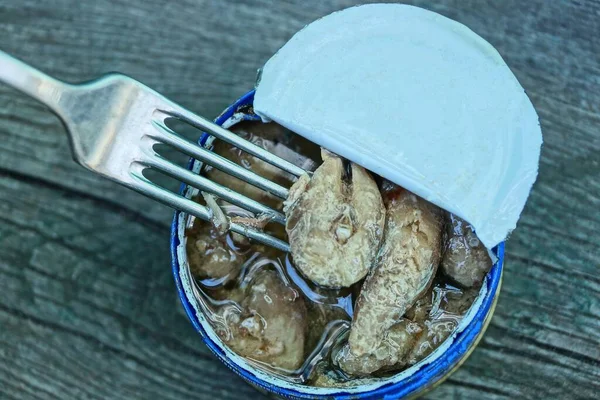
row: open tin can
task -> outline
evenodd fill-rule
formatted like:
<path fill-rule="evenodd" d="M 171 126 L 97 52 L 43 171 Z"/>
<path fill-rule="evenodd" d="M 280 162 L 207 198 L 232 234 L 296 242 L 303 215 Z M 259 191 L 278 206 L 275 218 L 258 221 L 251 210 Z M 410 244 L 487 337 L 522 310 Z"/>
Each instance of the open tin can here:
<path fill-rule="evenodd" d="M 323 388 L 291 383 L 257 368 L 250 364 L 242 357 L 231 351 L 214 332 L 194 294 L 194 282 L 189 270 L 185 241 L 185 232 L 190 223 L 190 215 L 177 211 L 174 216 L 171 232 L 171 245 L 172 269 L 179 296 L 187 315 L 209 349 L 226 365 L 247 382 L 260 390 L 282 398 L 303 399 L 402 399 L 416 397 L 440 383 L 459 367 L 473 350 L 482 336 L 492 316 L 500 289 L 504 257 L 504 243 L 500 244 L 492 250 L 497 259 L 484 281 L 479 294 L 454 332 L 435 350 L 423 360 L 411 367 L 389 377 L 373 379 L 367 384 L 346 388 Z M 228 128 L 241 121 L 261 121 L 252 111 L 254 91 L 250 91 L 225 110 L 214 122 Z M 199 161 L 191 159 L 187 168 L 197 173 L 201 171 L 202 165 Z M 193 196 L 194 190 L 186 185 L 182 185 L 180 193 L 188 198 Z M 205 133 L 200 139 L 200 145 L 206 145 L 209 136 Z"/>

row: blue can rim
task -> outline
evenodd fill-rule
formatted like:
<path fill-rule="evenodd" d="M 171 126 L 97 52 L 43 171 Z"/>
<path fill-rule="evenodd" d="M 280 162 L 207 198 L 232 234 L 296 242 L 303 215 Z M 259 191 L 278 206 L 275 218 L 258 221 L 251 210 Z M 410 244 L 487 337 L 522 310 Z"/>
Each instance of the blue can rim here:
<path fill-rule="evenodd" d="M 277 386 L 267 382 L 242 368 L 228 359 L 220 347 L 207 334 L 197 317 L 194 309 L 187 298 L 180 275 L 180 266 L 177 251 L 180 242 L 178 236 L 178 223 L 181 212 L 176 211 L 172 222 L 170 243 L 172 263 L 172 270 L 180 300 L 191 323 L 200 334 L 204 342 L 217 357 L 222 362 L 249 383 L 280 396 L 298 399 L 393 399 L 413 396 L 430 387 L 449 373 L 463 359 L 469 354 L 469 350 L 475 345 L 486 324 L 486 320 L 493 306 L 500 284 L 504 261 L 504 254 L 505 242 L 501 243 L 492 250 L 498 259 L 488 274 L 486 281 L 487 291 L 478 310 L 469 324 L 463 331 L 459 332 L 455 339 L 445 352 L 441 356 L 401 381 L 385 384 L 373 390 L 357 393 L 350 393 L 341 388 L 338 392 L 319 395 Z M 238 109 L 252 105 L 255 91 L 251 90 L 240 98 L 227 108 L 215 119 L 215 123 L 221 125 L 235 114 Z M 206 141 L 208 134 L 203 134 L 199 141 L 202 145 Z M 182 184 L 179 193 L 183 195 L 187 185 Z M 259 120 L 258 117 L 248 116 L 243 119 L 254 120 Z M 192 169 L 193 159 L 189 160 L 188 169 Z"/>

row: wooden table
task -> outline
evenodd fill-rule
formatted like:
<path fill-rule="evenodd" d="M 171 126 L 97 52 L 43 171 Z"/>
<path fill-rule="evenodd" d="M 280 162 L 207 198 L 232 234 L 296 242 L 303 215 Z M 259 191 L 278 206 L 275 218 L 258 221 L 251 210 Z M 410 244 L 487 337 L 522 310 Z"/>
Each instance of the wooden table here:
<path fill-rule="evenodd" d="M 208 352 L 181 309 L 171 274 L 168 244 L 171 211 L 85 171 L 70 160 L 67 140 L 59 120 L 39 104 L 4 86 L 0 88 L 0 399 L 119 399 L 264 398 L 223 366 Z M 498 48 L 529 94 L 539 114 L 545 139 L 539 177 L 516 231 L 511 235 L 500 301 L 486 336 L 462 368 L 426 398 L 598 398 L 600 383 L 600 2 L 538 0 L 534 1 L 411 1 L 466 24 Z M 292 34 L 314 19 L 358 1 L 245 2 L 182 0 L 172 2 L 111 0 L 81 1 L 1 0 L 0 5 L 0 48 L 58 77 L 74 81 L 90 79 L 106 71 L 116 70 L 129 74 L 200 114 L 215 117 L 224 107 L 253 86 L 257 70 Z"/>

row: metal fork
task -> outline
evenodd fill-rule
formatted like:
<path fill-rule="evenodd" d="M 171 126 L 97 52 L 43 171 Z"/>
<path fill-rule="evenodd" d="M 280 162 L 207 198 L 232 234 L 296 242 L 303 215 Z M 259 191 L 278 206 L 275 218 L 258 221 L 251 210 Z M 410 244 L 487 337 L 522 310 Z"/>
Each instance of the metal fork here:
<path fill-rule="evenodd" d="M 266 215 L 273 221 L 284 224 L 286 219 L 283 214 L 226 187 L 222 186 L 171 162 L 158 154 L 153 147 L 158 144 L 166 144 L 202 162 L 212 166 L 283 199 L 288 197 L 288 189 L 266 179 L 177 134 L 167 126 L 166 121 L 171 118 L 177 119 L 228 143 L 297 177 L 308 172 L 301 168 L 276 156 L 202 117 L 195 114 L 176 104 L 150 88 L 125 75 L 113 73 L 89 82 L 78 84 L 66 83 L 51 77 L 0 50 L 0 80 L 46 105 L 59 116 L 66 128 L 70 140 L 72 155 L 75 161 L 86 168 L 162 203 L 208 221 L 214 216 L 212 210 L 189 199 L 158 186 L 141 173 L 148 168 L 155 169 L 202 191 L 207 192 L 259 215 Z M 284 251 L 289 251 L 289 244 L 253 227 L 231 222 L 228 226 L 230 230 Z"/>

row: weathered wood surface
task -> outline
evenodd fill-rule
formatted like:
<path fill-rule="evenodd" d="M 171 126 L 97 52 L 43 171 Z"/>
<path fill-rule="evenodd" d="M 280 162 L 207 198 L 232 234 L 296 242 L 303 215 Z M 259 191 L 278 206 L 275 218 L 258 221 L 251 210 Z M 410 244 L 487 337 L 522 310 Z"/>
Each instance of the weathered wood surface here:
<path fill-rule="evenodd" d="M 40 105 L 5 86 L 0 86 L 0 399 L 208 398 L 227 399 L 262 397 L 213 358 L 186 319 L 177 298 L 169 267 L 168 232 L 171 211 L 93 175 L 70 162 L 67 141 L 58 120 Z M 600 381 L 600 3 L 584 1 L 413 1 L 464 23 L 497 47 L 530 95 L 540 115 L 545 141 L 538 181 L 518 227 L 507 244 L 507 263 L 500 302 L 487 334 L 462 368 L 426 398 L 598 398 Z M 189 0 L 173 2 L 112 0 L 72 1 L 0 0 L 0 48 L 58 77 L 75 81 L 90 79 L 105 71 L 118 70 L 133 76 L 196 112 L 212 117 L 253 85 L 256 69 L 299 28 L 318 17 L 358 2 L 353 1 L 291 2 L 236 2 Z"/>

